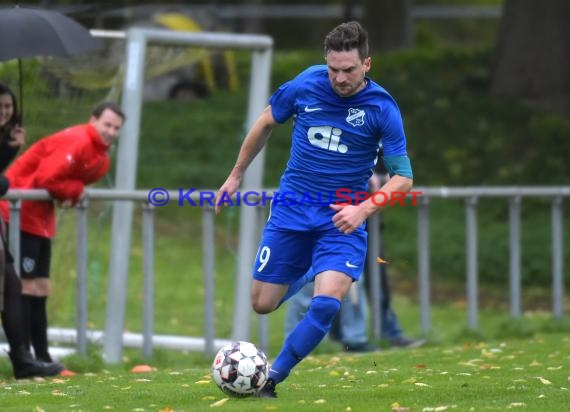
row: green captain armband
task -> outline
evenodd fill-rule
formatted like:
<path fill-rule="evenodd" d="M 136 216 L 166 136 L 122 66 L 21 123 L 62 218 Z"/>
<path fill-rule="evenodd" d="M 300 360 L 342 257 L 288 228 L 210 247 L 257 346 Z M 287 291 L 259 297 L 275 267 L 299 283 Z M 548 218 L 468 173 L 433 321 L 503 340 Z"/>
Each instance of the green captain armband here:
<path fill-rule="evenodd" d="M 412 179 L 413 179 L 413 174 L 409 157 L 406 155 L 402 156 L 385 156 L 382 158 L 385 167 L 390 176 L 391 177 L 397 175 Z"/>

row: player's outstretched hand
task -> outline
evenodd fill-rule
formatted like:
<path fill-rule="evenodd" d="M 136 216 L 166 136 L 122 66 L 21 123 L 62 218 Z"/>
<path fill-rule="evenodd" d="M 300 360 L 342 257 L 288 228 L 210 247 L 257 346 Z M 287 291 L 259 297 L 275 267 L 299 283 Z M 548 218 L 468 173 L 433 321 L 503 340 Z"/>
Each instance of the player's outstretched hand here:
<path fill-rule="evenodd" d="M 336 227 L 342 232 L 346 234 L 350 234 L 363 224 L 366 219 L 366 215 L 363 208 L 353 205 L 349 205 L 331 204 L 330 208 L 336 211 L 336 212 L 332 220 Z"/>
<path fill-rule="evenodd" d="M 214 203 L 215 207 L 214 208 L 216 214 L 219 214 L 223 205 L 226 205 L 230 202 L 226 201 L 234 195 L 238 189 L 240 184 L 240 179 L 229 176 L 224 184 L 221 186 L 216 195 Z"/>

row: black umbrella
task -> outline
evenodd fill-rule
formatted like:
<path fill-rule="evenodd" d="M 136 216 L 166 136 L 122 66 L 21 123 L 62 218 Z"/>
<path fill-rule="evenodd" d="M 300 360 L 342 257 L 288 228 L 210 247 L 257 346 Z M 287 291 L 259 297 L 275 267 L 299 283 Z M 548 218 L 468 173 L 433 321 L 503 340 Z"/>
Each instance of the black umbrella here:
<path fill-rule="evenodd" d="M 87 51 L 103 47 L 103 42 L 90 34 L 89 30 L 74 20 L 60 13 L 48 10 L 19 7 L 0 9 L 0 61 L 18 59 L 20 102 L 21 112 L 23 112 L 23 83 L 21 58 L 39 56 L 50 56 L 69 57 Z"/>

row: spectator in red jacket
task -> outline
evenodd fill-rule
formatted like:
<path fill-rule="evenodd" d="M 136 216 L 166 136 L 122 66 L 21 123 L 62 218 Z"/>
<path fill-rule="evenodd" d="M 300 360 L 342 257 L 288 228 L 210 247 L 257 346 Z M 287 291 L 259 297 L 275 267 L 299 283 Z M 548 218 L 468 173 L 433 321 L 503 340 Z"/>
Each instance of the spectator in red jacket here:
<path fill-rule="evenodd" d="M 56 375 L 62 371 L 62 366 L 56 363 L 49 363 L 35 360 L 30 352 L 23 329 L 23 319 L 21 303 L 21 282 L 15 271 L 13 258 L 8 250 L 4 223 L 0 219 L 0 316 L 5 335 L 9 348 L 9 356 L 12 364 L 14 375 L 17 379 L 35 377 L 43 377 Z M 25 131 L 19 122 L 20 115 L 18 108 L 16 96 L 8 86 L 0 83 L 0 172 L 3 172 L 14 159 L 25 142 Z M 4 195 L 9 187 L 9 180 L 0 174 L 0 196 Z"/>
<path fill-rule="evenodd" d="M 37 141 L 12 163 L 5 174 L 9 181 L 11 189 L 46 189 L 60 207 L 72 207 L 82 199 L 85 186 L 94 183 L 105 175 L 110 167 L 109 149 L 118 137 L 125 117 L 119 106 L 111 102 L 104 102 L 95 107 L 88 123 L 70 127 Z M 24 329 L 28 334 L 27 338 L 33 347 L 36 359 L 46 362 L 53 362 L 48 350 L 47 331 L 48 323 L 46 305 L 51 286 L 50 281 L 51 239 L 55 234 L 55 207 L 53 199 L 48 201 L 23 201 L 21 212 L 21 253 L 20 272 L 22 283 L 22 303 L 24 322 Z M 9 222 L 9 206 L 7 201 L 0 201 L 0 211 L 5 222 Z"/>

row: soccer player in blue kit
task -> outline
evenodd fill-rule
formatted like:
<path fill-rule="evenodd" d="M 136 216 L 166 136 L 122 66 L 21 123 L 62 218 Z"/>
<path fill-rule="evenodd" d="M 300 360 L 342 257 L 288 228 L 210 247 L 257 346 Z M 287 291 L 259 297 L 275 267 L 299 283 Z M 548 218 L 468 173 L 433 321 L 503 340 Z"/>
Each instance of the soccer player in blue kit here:
<path fill-rule="evenodd" d="M 413 182 L 412 168 L 407 153 L 402 117 L 396 103 L 387 91 L 366 76 L 371 66 L 368 45 L 368 35 L 358 22 L 352 21 L 338 25 L 325 38 L 324 46 L 326 65 L 311 66 L 277 89 L 270 98 L 269 103 L 248 132 L 243 142 L 234 167 L 216 196 L 216 213 L 220 212 L 223 200 L 238 190 L 244 172 L 266 143 L 274 127 L 294 117 L 290 158 L 281 179 L 278 194 L 274 197 L 254 264 L 251 303 L 256 313 L 266 314 L 275 310 L 307 281 L 303 276 L 312 264 L 314 271 L 314 294 L 308 312 L 286 339 L 280 352 L 271 366 L 267 382 L 258 395 L 270 398 L 277 397 L 275 386 L 287 378 L 292 369 L 316 347 L 327 333 L 345 295 L 364 270 L 367 242 L 365 224 L 367 217 L 391 204 L 370 198 L 364 201 L 354 197 L 357 192 L 365 192 L 377 159 L 380 142 L 384 151 L 382 159 L 391 177 L 380 191 L 390 199 L 409 191 Z"/>

